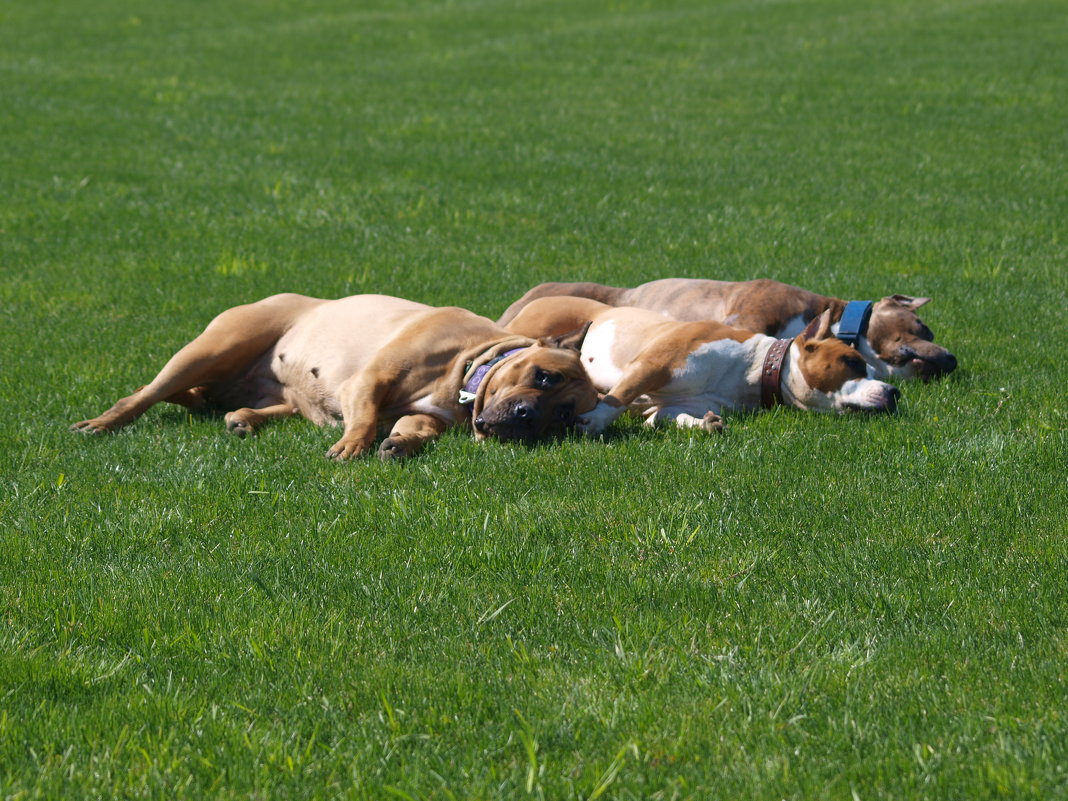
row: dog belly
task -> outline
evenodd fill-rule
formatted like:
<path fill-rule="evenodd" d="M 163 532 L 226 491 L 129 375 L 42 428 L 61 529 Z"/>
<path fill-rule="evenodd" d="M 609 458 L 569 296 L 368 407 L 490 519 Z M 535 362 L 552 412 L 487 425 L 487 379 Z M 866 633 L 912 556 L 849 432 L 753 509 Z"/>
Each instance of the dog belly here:
<path fill-rule="evenodd" d="M 302 316 L 279 340 L 269 354 L 269 372 L 285 389 L 285 402 L 299 409 L 304 416 L 321 425 L 333 422 L 342 415 L 336 395 L 342 383 L 367 366 L 412 318 L 425 312 L 431 307 L 403 299 L 373 295 L 361 295 L 323 303 Z"/>

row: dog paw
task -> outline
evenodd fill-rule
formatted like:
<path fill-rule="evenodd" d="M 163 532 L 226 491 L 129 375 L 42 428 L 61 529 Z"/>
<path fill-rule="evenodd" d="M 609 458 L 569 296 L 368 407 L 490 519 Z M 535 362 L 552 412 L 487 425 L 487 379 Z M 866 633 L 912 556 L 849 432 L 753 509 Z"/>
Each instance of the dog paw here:
<path fill-rule="evenodd" d="M 98 419 L 94 419 L 76 422 L 70 426 L 70 430 L 85 434 L 90 434 L 94 435 L 99 434 L 109 433 L 112 429 Z"/>
<path fill-rule="evenodd" d="M 616 407 L 601 401 L 595 408 L 579 417 L 576 421 L 575 429 L 580 433 L 586 436 L 596 436 L 604 432 L 607 427 L 623 413 L 624 409 L 620 407 Z"/>
<path fill-rule="evenodd" d="M 391 437 L 384 440 L 379 447 L 378 452 L 378 457 L 384 461 L 396 461 L 404 459 L 410 455 L 410 451 L 401 439 Z"/>
<path fill-rule="evenodd" d="M 713 412 L 707 412 L 702 419 L 702 427 L 709 432 L 721 432 L 726 428 L 726 424 L 722 418 Z"/>
<path fill-rule="evenodd" d="M 361 443 L 342 439 L 333 445 L 326 453 L 327 458 L 338 461 L 347 460 L 360 456 L 366 449 Z"/>
<path fill-rule="evenodd" d="M 580 435 L 592 437 L 600 435 L 604 431 L 607 426 L 601 423 L 595 421 L 591 421 L 586 418 L 577 418 L 574 428 Z"/>
<path fill-rule="evenodd" d="M 227 432 L 239 437 L 244 437 L 255 432 L 255 429 L 251 421 L 241 416 L 236 412 L 231 412 L 226 414 L 224 419 Z"/>

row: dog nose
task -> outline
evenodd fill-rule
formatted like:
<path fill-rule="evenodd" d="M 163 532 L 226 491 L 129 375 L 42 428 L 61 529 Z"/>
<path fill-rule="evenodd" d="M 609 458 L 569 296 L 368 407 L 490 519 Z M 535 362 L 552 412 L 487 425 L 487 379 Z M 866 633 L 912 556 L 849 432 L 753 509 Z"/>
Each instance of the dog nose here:
<path fill-rule="evenodd" d="M 927 379 L 938 377 L 953 372 L 957 366 L 957 359 L 951 352 L 936 348 L 934 353 L 927 351 L 920 353 L 908 346 L 903 346 L 900 351 L 903 358 L 908 360 L 915 359 L 920 363 L 919 370 L 920 377 Z"/>
<path fill-rule="evenodd" d="M 530 403 L 523 401 L 519 401 L 513 408 L 512 413 L 517 419 L 525 421 L 531 420 L 536 414 L 535 408 Z"/>
<path fill-rule="evenodd" d="M 485 420 L 480 414 L 473 422 L 476 431 L 480 433 L 485 433 Z"/>

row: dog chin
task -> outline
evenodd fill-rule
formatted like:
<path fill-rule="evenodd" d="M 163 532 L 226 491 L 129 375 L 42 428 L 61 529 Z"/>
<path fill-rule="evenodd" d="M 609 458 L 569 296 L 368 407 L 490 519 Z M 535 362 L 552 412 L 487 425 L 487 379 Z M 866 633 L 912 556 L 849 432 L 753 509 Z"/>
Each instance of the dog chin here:
<path fill-rule="evenodd" d="M 844 384 L 842 393 L 835 405 L 836 409 L 840 412 L 856 411 L 874 413 L 891 413 L 896 411 L 900 391 L 895 387 L 881 381 L 867 380 L 858 380 Z"/>
<path fill-rule="evenodd" d="M 928 381 L 939 378 L 952 372 L 956 369 L 957 363 L 955 356 L 947 351 L 942 355 L 926 358 L 919 356 L 912 356 L 896 360 L 896 363 L 886 362 L 888 376 L 905 380 L 917 378 L 923 381 Z"/>
<path fill-rule="evenodd" d="M 477 440 L 483 440 L 491 438 L 503 441 L 531 441 L 540 436 L 543 432 L 534 429 L 530 424 L 523 421 L 513 421 L 506 419 L 495 420 L 491 421 L 487 420 L 482 415 L 474 420 L 475 436 Z"/>

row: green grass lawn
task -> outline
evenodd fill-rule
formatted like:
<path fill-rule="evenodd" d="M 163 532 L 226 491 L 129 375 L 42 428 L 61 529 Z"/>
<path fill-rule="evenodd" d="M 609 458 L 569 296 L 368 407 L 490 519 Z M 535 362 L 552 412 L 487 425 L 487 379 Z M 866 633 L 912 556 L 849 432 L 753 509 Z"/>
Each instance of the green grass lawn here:
<path fill-rule="evenodd" d="M 803 799 L 1047 799 L 1068 797 L 1068 366 L 1068 5 L 1061 1 L 754 2 L 534 0 L 146 2 L 9 0 L 0 6 L 0 626 L 0 798 Z M 665 276 L 775 278 L 847 299 L 902 293 L 934 297 L 921 314 L 962 365 L 947 381 L 908 385 L 894 418 L 825 417 L 788 411 L 732 416 L 722 437 L 618 423 L 602 441 L 569 440 L 532 447 L 477 443 L 457 429 L 405 465 L 325 460 L 337 432 L 290 419 L 247 441 L 225 436 L 221 421 L 160 405 L 115 437 L 83 437 L 66 430 L 146 381 L 221 309 L 285 290 L 325 297 L 376 291 L 493 315 L 540 280 L 596 280 L 623 286 Z"/>

